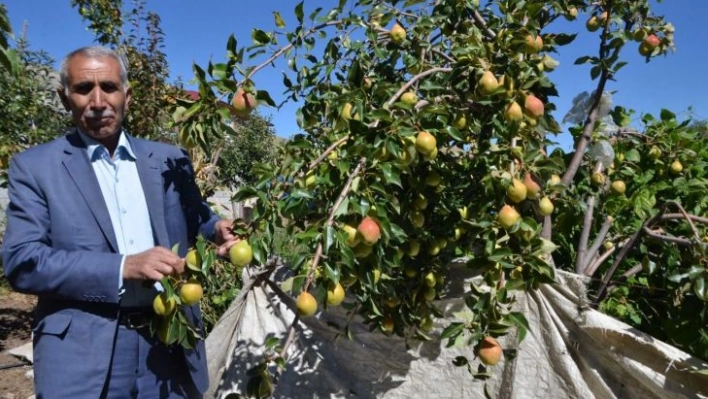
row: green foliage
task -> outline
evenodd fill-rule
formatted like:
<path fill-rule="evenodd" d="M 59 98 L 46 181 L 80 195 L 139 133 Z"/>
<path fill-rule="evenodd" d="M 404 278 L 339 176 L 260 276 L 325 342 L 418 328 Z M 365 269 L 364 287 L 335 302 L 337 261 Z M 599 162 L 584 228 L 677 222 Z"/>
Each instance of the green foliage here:
<path fill-rule="evenodd" d="M 14 51 L 18 54 L 19 62 L 14 73 L 0 69 L 0 129 L 3 133 L 0 142 L 0 182 L 5 185 L 5 173 L 11 156 L 17 152 L 61 135 L 70 123 L 69 115 L 64 111 L 56 93 L 56 88 L 58 84 L 58 76 L 52 69 L 52 59 L 44 52 L 30 50 L 28 44 L 20 38 Z"/>

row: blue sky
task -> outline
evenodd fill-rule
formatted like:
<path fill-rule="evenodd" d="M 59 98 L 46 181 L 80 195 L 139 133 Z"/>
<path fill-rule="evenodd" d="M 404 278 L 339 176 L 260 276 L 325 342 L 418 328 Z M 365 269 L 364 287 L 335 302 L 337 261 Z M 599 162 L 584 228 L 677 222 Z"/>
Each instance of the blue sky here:
<path fill-rule="evenodd" d="M 644 113 L 657 114 L 664 107 L 682 116 L 700 120 L 708 119 L 708 78 L 705 68 L 708 63 L 708 53 L 701 38 L 708 9 L 708 0 L 668 0 L 654 4 L 654 14 L 663 15 L 676 26 L 676 52 L 665 57 L 657 57 L 647 64 L 637 53 L 634 45 L 629 45 L 623 55 L 630 64 L 620 71 L 615 82 L 610 82 L 606 89 L 616 91 L 613 96 L 614 103 Z M 166 42 L 165 48 L 173 80 L 180 76 L 186 83 L 192 76 L 192 62 L 205 66 L 210 59 L 216 62 L 224 61 L 226 39 L 233 33 L 241 46 L 249 43 L 252 28 L 273 29 L 273 11 L 278 10 L 287 21 L 292 21 L 292 10 L 297 2 L 281 0 L 147 0 L 147 8 L 160 14 Z M 58 63 L 63 55 L 75 48 L 93 43 L 93 36 L 68 0 L 0 0 L 5 3 L 16 35 L 22 33 L 24 24 L 31 49 L 47 51 Z M 559 97 L 553 99 L 557 109 L 553 115 L 560 121 L 569 109 L 573 98 L 580 92 L 592 90 L 597 82 L 590 80 L 589 67 L 573 65 L 575 59 L 590 52 L 597 53 L 597 34 L 585 32 L 583 26 L 587 15 L 581 14 L 572 29 L 582 31 L 574 43 L 560 48 L 559 54 L 552 55 L 562 63 L 550 76 L 557 86 Z M 295 104 L 276 110 L 261 107 L 262 114 L 272 115 L 277 135 L 288 138 L 298 131 L 295 121 Z M 255 81 L 258 87 L 269 91 L 278 104 L 282 90 L 281 67 L 268 69 L 258 74 Z M 328 9 L 337 2 L 321 0 L 313 1 L 307 0 L 305 15 L 317 5 L 325 5 Z M 637 115 L 634 124 L 640 128 Z M 560 143 L 568 140 L 560 137 Z"/>

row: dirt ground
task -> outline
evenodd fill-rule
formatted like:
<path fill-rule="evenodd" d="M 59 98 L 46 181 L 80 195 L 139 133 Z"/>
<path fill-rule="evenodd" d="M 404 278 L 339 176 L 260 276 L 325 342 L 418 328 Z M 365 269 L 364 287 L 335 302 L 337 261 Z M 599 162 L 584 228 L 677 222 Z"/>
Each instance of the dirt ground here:
<path fill-rule="evenodd" d="M 18 294 L 0 286 L 0 399 L 25 399 L 33 395 L 33 381 L 25 375 L 31 370 L 31 366 L 22 364 L 21 360 L 11 355 L 7 351 L 31 341 L 31 330 L 32 314 L 35 304 L 35 297 Z"/>

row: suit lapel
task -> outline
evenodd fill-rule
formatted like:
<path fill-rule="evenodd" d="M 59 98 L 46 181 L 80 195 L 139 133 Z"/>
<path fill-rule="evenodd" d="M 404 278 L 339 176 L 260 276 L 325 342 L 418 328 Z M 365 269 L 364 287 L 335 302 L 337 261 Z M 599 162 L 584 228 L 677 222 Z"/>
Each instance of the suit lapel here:
<path fill-rule="evenodd" d="M 66 136 L 69 143 L 66 150 L 67 156 L 63 163 L 70 177 L 79 190 L 85 201 L 89 210 L 99 226 L 106 240 L 114 252 L 118 252 L 118 247 L 116 238 L 101 189 L 90 162 L 86 154 L 86 150 L 85 146 L 77 133 L 72 133 Z"/>
<path fill-rule="evenodd" d="M 169 248 L 170 244 L 165 223 L 164 204 L 164 186 L 160 165 L 161 161 L 148 146 L 146 141 L 135 139 L 131 136 L 127 136 L 136 155 L 136 162 L 137 168 L 147 204 L 154 236 L 158 245 Z"/>

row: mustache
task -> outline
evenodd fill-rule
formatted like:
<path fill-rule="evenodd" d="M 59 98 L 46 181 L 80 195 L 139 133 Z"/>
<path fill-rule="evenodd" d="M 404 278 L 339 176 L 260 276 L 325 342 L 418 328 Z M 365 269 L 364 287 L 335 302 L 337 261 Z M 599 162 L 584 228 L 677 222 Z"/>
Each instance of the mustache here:
<path fill-rule="evenodd" d="M 100 111 L 93 110 L 89 110 L 84 113 L 84 117 L 90 119 L 97 119 L 111 117 L 115 117 L 115 113 L 111 111 L 106 110 Z"/>

